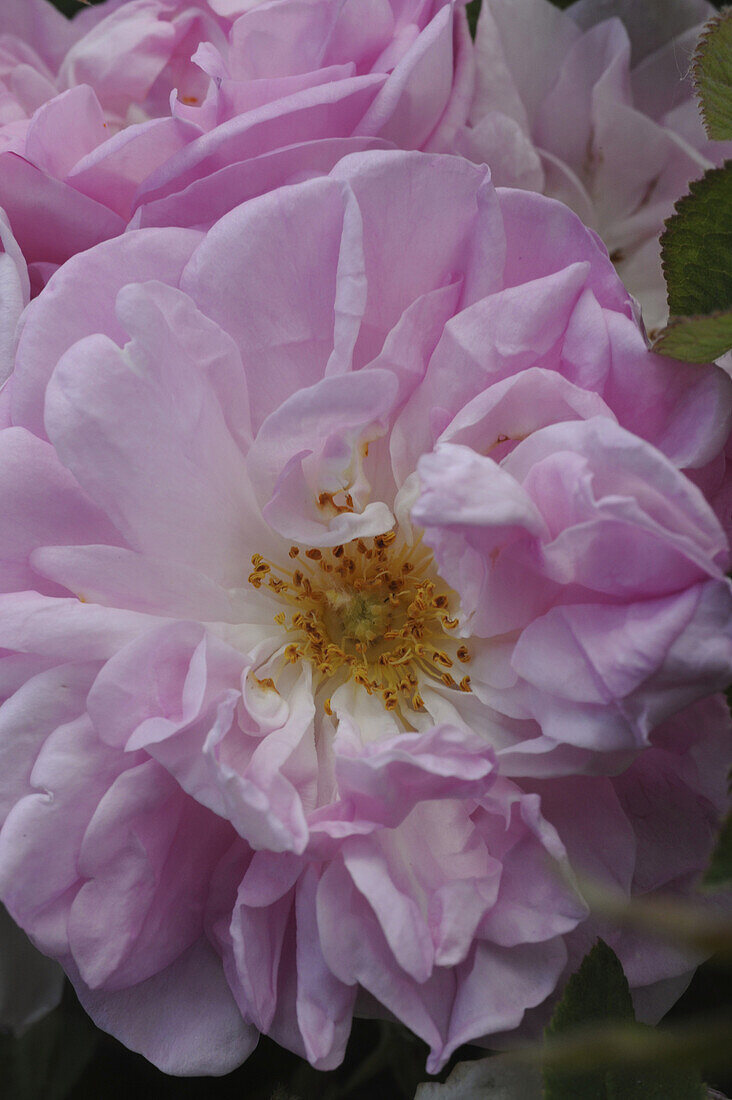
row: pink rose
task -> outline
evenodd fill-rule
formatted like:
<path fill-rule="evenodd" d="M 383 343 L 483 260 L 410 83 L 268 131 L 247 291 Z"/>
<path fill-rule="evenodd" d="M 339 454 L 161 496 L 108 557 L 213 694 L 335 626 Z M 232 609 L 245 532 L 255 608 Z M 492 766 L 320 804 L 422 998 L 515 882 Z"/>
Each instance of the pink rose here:
<path fill-rule="evenodd" d="M 688 898 L 698 879 L 699 869 L 706 866 L 717 839 L 719 821 L 729 804 L 725 767 L 730 754 L 732 725 L 728 705 L 722 695 L 695 704 L 655 730 L 652 747 L 638 757 L 626 771 L 614 777 L 570 777 L 522 783 L 522 787 L 539 794 L 543 813 L 557 829 L 574 868 L 585 878 L 617 894 L 640 897 L 660 891 L 671 900 Z M 575 971 L 598 935 L 607 940 L 619 956 L 631 986 L 637 1018 L 654 1025 L 685 990 L 700 956 L 628 927 L 622 928 L 596 918 L 584 922 L 565 939 L 569 954 L 567 975 Z M 548 1008 L 527 1015 L 526 1028 L 545 1024 Z"/>
<path fill-rule="evenodd" d="M 461 0 L 269 0 L 108 0 L 66 22 L 45 0 L 4 0 L 0 31 L 6 29 L 0 61 L 0 196 L 38 291 L 58 265 L 76 253 L 122 232 L 139 204 L 153 207 L 138 214 L 137 224 L 174 223 L 174 214 L 160 208 L 160 200 L 182 191 L 193 200 L 197 218 L 212 221 L 231 206 L 289 180 L 327 172 L 344 154 L 372 147 L 446 147 L 466 118 L 472 91 L 472 45 Z"/>
<path fill-rule="evenodd" d="M 537 194 L 492 188 L 487 171 L 455 157 L 376 150 L 345 158 L 327 176 L 280 188 L 234 208 L 209 229 L 153 228 L 129 232 L 69 260 L 25 312 L 1 430 L 0 667 L 0 896 L 43 951 L 61 960 L 95 1020 L 172 1073 L 224 1072 L 240 1062 L 263 1030 L 323 1069 L 340 1061 L 354 1011 L 396 1015 L 430 1045 L 429 1070 L 438 1069 L 461 1042 L 513 1029 L 554 992 L 587 911 L 567 875 L 575 836 L 538 785 L 595 783 L 605 804 L 644 768 L 679 712 L 728 683 L 732 658 L 728 544 L 713 510 L 683 470 L 704 478 L 728 439 L 731 382 L 719 368 L 680 365 L 647 353 L 626 292 L 600 244 L 568 208 Z M 634 810 L 612 808 L 606 819 L 626 888 L 645 890 L 695 872 L 709 844 L 658 853 L 628 841 Z M 707 787 L 688 774 L 691 745 L 668 765 L 706 822 Z M 668 977 L 669 962 L 651 957 L 636 986 Z M 663 828 L 662 798 L 650 810 Z"/>
<path fill-rule="evenodd" d="M 495 183 L 541 191 L 565 201 L 602 236 L 626 286 L 641 301 L 646 326 L 652 330 L 666 323 L 667 305 L 657 240 L 676 200 L 688 190 L 688 182 L 724 158 L 726 146 L 706 139 L 690 80 L 691 59 L 704 21 L 716 11 L 706 0 L 678 0 L 659 5 L 627 0 L 578 0 L 563 13 L 547 0 L 483 0 L 476 38 L 476 90 L 469 127 L 458 140 L 458 149 L 475 161 L 490 164 Z"/>

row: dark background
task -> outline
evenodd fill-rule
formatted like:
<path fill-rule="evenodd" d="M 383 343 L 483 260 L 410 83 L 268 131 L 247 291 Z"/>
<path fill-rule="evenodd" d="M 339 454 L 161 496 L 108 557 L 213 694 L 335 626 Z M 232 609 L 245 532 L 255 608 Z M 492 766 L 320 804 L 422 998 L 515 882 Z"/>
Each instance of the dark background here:
<path fill-rule="evenodd" d="M 0 1036 L 0 1081 L 14 1080 L 12 1096 L 0 1088 L 4 1100 L 129 1100 L 130 1095 L 139 1100 L 297 1100 L 412 1100 L 417 1084 L 428 1078 L 424 1070 L 427 1048 L 399 1025 L 356 1020 L 344 1064 L 333 1073 L 321 1074 L 264 1037 L 252 1056 L 241 1068 L 223 1078 L 169 1078 L 91 1024 L 68 987 L 61 1007 L 19 1041 Z M 666 1019 L 670 1021 L 687 1020 L 725 1008 L 732 1009 L 732 986 L 728 972 L 712 962 L 701 967 L 684 995 Z M 728 1094 L 732 1093 L 732 1076 L 707 1071 L 707 1083 Z M 444 1080 L 454 1062 L 486 1054 L 477 1048 L 464 1048 L 439 1077 Z M 51 0 L 66 15 L 72 15 L 84 6 L 76 0 Z M 474 18 L 480 3 L 474 0 L 469 6 Z M 554 0 L 560 8 L 568 6 L 568 0 Z"/>

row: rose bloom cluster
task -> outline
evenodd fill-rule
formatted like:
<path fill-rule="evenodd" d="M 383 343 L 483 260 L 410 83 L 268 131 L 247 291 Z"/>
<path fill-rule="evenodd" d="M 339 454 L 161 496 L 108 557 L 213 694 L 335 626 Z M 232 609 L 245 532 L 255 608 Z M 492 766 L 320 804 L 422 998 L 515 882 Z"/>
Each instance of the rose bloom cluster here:
<path fill-rule="evenodd" d="M 597 235 L 536 176 L 503 188 L 461 143 L 507 135 L 494 175 L 541 139 L 496 104 L 486 116 L 486 34 L 510 9 L 486 0 L 474 49 L 462 4 L 420 0 L 124 0 L 107 2 L 62 26 L 46 2 L 6 7 L 4 151 L 1 155 L 0 353 L 7 378 L 0 400 L 0 899 L 35 944 L 61 963 L 94 1020 L 170 1074 L 226 1073 L 248 1056 L 262 1032 L 323 1070 L 341 1063 L 354 1015 L 396 1017 L 425 1042 L 433 1073 L 466 1041 L 498 1046 L 537 1029 L 600 928 L 581 894 L 586 876 L 624 895 L 689 895 L 707 861 L 725 803 L 731 720 L 721 692 L 732 679 L 729 448 L 732 382 L 718 366 L 689 366 L 649 352 L 638 307 Z M 655 1022 L 682 992 L 698 959 L 629 931 L 601 929 L 623 962 L 640 1018 Z M 581 21 L 610 7 L 581 2 L 568 36 L 568 104 L 596 79 Z M 598 35 L 616 48 L 623 27 L 613 18 Z"/>
<path fill-rule="evenodd" d="M 548 0 L 484 0 L 473 49 L 463 0 L 113 0 L 85 10 L 68 22 L 45 0 L 4 0 L 0 17 L 0 198 L 28 264 L 34 293 L 69 256 L 124 231 L 128 225 L 199 225 L 244 199 L 330 169 L 346 153 L 385 146 L 455 153 L 490 166 L 495 184 L 542 191 L 567 203 L 602 236 L 627 287 L 643 305 L 646 326 L 652 330 L 666 321 L 665 293 L 657 237 L 687 183 L 729 153 L 729 146 L 706 140 L 688 74 L 692 52 L 704 21 L 715 11 L 708 0 L 665 0 L 662 8 L 645 0 L 577 0 L 563 13 Z"/>

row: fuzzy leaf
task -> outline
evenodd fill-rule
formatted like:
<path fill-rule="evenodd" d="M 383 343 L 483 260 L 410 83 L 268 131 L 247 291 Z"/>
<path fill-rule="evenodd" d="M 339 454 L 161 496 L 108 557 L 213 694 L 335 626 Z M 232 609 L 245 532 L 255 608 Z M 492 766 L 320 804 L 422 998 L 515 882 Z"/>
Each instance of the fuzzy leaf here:
<path fill-rule="evenodd" d="M 548 1041 L 575 1028 L 605 1022 L 632 1022 L 635 1018 L 628 983 L 617 956 L 603 940 L 599 939 L 583 960 L 577 972 L 570 977 L 561 1000 L 555 1009 L 550 1023 L 545 1030 L 545 1037 Z M 564 1071 L 544 1070 L 544 1100 L 605 1100 L 608 1096 L 606 1085 L 607 1071 L 601 1066 L 595 1072 L 569 1075 Z"/>
<path fill-rule="evenodd" d="M 708 171 L 702 179 L 691 183 L 690 192 L 676 203 L 676 212 L 668 221 L 661 239 L 663 267 L 667 285 L 669 309 L 672 317 L 691 317 L 729 311 L 732 307 L 732 197 L 732 161 L 727 161 L 723 167 Z"/>
<path fill-rule="evenodd" d="M 732 310 L 710 314 L 709 316 L 675 317 L 661 333 L 654 343 L 653 348 L 655 352 L 692 363 L 707 363 L 717 359 L 732 348 Z"/>
<path fill-rule="evenodd" d="M 715 140 L 732 140 L 732 9 L 727 8 L 707 23 L 702 34 L 693 63 L 694 82 L 699 96 L 702 115 L 708 135 Z"/>
<path fill-rule="evenodd" d="M 578 970 L 569 978 L 562 999 L 555 1008 L 551 1021 L 546 1030 L 546 1038 L 550 1039 L 576 1026 L 611 1021 L 617 1022 L 633 1021 L 635 1017 L 628 983 L 619 960 L 613 951 L 602 939 L 598 940 L 583 960 Z"/>
<path fill-rule="evenodd" d="M 589 1072 L 576 1073 L 544 1067 L 544 1100 L 704 1100 L 706 1093 L 699 1073 L 695 1068 L 676 1067 L 672 1070 L 655 1064 L 639 1070 L 608 1069 L 600 1064 Z M 610 947 L 599 938 L 596 944 L 583 960 L 578 971 L 569 979 L 562 999 L 557 1006 L 544 1035 L 548 1042 L 576 1029 L 600 1024 L 635 1024 L 635 1017 L 628 983 L 619 960 Z M 636 1024 L 639 1033 L 646 1029 Z"/>

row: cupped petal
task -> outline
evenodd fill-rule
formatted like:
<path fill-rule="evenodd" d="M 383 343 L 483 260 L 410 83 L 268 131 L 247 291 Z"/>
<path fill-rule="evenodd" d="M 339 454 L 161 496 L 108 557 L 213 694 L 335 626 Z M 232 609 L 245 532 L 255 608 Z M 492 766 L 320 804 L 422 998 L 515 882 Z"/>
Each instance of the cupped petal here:
<path fill-rule="evenodd" d="M 254 857 L 239 889 L 230 928 L 231 950 L 230 980 L 243 1013 L 252 1017 L 259 1027 L 285 1046 L 305 1057 L 319 1069 L 333 1068 L 341 1062 L 350 1030 L 356 989 L 340 982 L 327 967 L 321 948 L 315 905 L 315 894 L 319 880 L 318 870 L 286 855 L 259 852 Z M 278 889 L 261 892 L 256 881 L 264 879 L 269 883 L 278 883 Z"/>
<path fill-rule="evenodd" d="M 13 515 L 13 522 L 4 524 L 0 540 L 0 559 L 7 562 L 28 560 L 33 550 L 44 545 L 73 546 L 91 542 L 115 545 L 121 538 L 105 515 L 92 503 L 69 472 L 61 464 L 52 447 L 23 428 L 8 428 L 0 432 L 0 508 L 5 516 Z"/>
<path fill-rule="evenodd" d="M 116 301 L 119 290 L 128 284 L 156 280 L 177 286 L 182 270 L 201 237 L 196 231 L 181 229 L 153 229 L 123 236 L 100 246 L 98 250 L 83 257 L 74 255 L 58 272 L 42 296 L 29 306 L 17 353 L 11 402 L 13 423 L 24 426 L 45 439 L 43 418 L 46 386 L 60 357 L 77 341 L 93 333 L 106 333 L 122 345 L 128 337 L 116 314 Z"/>
<path fill-rule="evenodd" d="M 729 437 L 732 420 L 732 381 L 721 368 L 712 366 L 699 370 L 698 366 L 668 359 L 649 352 L 638 325 L 614 313 L 605 314 L 610 340 L 611 365 L 603 395 L 623 426 L 657 447 L 679 467 L 696 469 L 708 463 L 723 447 Z"/>
<path fill-rule="evenodd" d="M 485 637 L 515 629 L 546 608 L 555 595 L 553 583 L 539 576 L 533 567 L 533 542 L 545 532 L 545 521 L 536 505 L 517 480 L 490 458 L 477 454 L 468 447 L 451 443 L 440 443 L 434 452 L 420 459 L 418 469 L 422 492 L 412 512 L 413 520 L 425 529 L 425 541 L 432 547 L 442 575 L 460 595 L 462 612 L 465 617 L 463 631 Z"/>
<path fill-rule="evenodd" d="M 376 438 L 385 433 L 398 389 L 397 379 L 387 370 L 376 369 L 352 374 L 335 375 L 294 393 L 269 415 L 259 431 L 248 458 L 249 471 L 268 523 L 284 537 L 313 546 L 336 545 L 358 537 L 367 537 L 386 531 L 394 522 L 386 504 L 369 500 L 368 484 L 362 470 L 364 449 Z M 350 496 L 350 504 L 338 506 Z"/>
<path fill-rule="evenodd" d="M 702 493 L 659 452 L 610 420 L 598 419 L 546 427 L 521 443 L 504 462 L 504 471 L 517 477 L 541 511 L 549 533 L 542 550 L 542 568 L 547 576 L 564 584 L 579 583 L 588 588 L 628 598 L 661 595 L 669 591 L 677 591 L 708 576 L 721 578 L 729 553 L 724 531 Z"/>
<path fill-rule="evenodd" d="M 256 848 L 302 851 L 308 841 L 302 799 L 312 779 L 315 766 L 312 725 L 314 711 L 309 676 L 304 673 L 285 700 L 267 687 L 242 686 L 252 661 L 194 623 L 179 623 L 145 635 L 106 664 L 90 693 L 88 709 L 104 741 L 132 750 L 143 748 L 172 774 L 188 794 L 226 820 Z"/>
<path fill-rule="evenodd" d="M 347 181 L 356 199 L 362 220 L 368 294 L 357 353 L 357 366 L 368 361 L 381 350 L 385 337 L 411 303 L 430 291 L 463 278 L 461 301 L 463 307 L 500 287 L 504 234 L 499 207 L 485 168 L 479 168 L 457 158 L 401 152 L 375 152 L 345 157 L 331 173 L 331 178 Z M 448 208 L 444 203 L 444 190 L 449 177 L 452 200 Z"/>
<path fill-rule="evenodd" d="M 225 425 L 224 414 L 213 386 L 192 359 L 187 361 L 165 318 L 148 307 L 146 330 L 122 351 L 106 336 L 89 336 L 66 353 L 57 365 L 47 390 L 45 422 L 58 454 L 92 498 L 110 516 L 131 549 L 199 569 L 212 579 L 227 586 L 242 585 L 247 571 L 246 554 L 252 533 L 248 482 L 242 454 Z"/>
<path fill-rule="evenodd" d="M 497 193 L 507 235 L 506 256 L 503 285 L 508 287 L 520 285 L 532 279 L 563 270 L 573 263 L 590 261 L 588 285 L 601 307 L 628 316 L 632 315 L 631 301 L 602 244 L 595 235 L 589 232 L 578 216 L 562 203 L 550 198 L 518 189 L 500 188 Z"/>
<path fill-rule="evenodd" d="M 178 118 L 156 118 L 123 129 L 89 151 L 86 155 L 76 161 L 66 180 L 74 190 L 102 204 L 127 221 L 134 209 L 135 195 L 147 178 L 200 134 L 199 128 L 194 124 Z M 173 220 L 162 223 L 167 226 L 182 224 Z M 204 220 L 199 217 L 194 224 L 198 226 Z"/>
<path fill-rule="evenodd" d="M 322 1069 L 332 1068 L 342 1062 L 350 1032 L 356 991 L 338 981 L 328 968 L 322 952 L 316 907 L 318 875 L 314 868 L 308 868 L 298 883 L 296 898 L 296 914 L 297 924 L 296 947 L 297 990 L 296 1007 L 297 1023 L 303 1039 L 305 1054 L 311 1064 Z"/>
<path fill-rule="evenodd" d="M 327 175 L 343 157 L 355 152 L 390 147 L 381 138 L 344 136 L 320 138 L 288 145 L 281 149 L 268 150 L 246 159 L 226 164 L 176 190 L 172 181 L 169 193 L 160 198 L 147 200 L 142 194 L 133 222 L 136 227 L 213 225 L 229 211 L 247 200 L 306 178 Z"/>
<path fill-rule="evenodd" d="M 708 17 L 711 9 L 708 0 L 670 0 L 662 12 L 651 8 L 642 9 L 631 0 L 578 0 L 571 10 L 570 17 L 582 29 L 590 28 L 611 17 L 621 19 L 629 37 L 633 51 L 633 61 L 638 63 L 687 29 L 694 28 Z"/>
<path fill-rule="evenodd" d="M 597 416 L 615 417 L 600 395 L 576 386 L 557 372 L 530 366 L 519 373 L 496 382 L 463 406 L 440 436 L 440 441 L 464 445 L 499 462 L 514 445 L 541 428 L 553 423 L 587 419 Z"/>
<path fill-rule="evenodd" d="M 439 1046 L 455 987 L 455 979 L 449 971 L 438 971 L 433 981 L 419 984 L 409 977 L 397 966 L 374 912 L 362 896 L 342 863 L 336 859 L 327 866 L 320 880 L 316 898 L 317 916 L 323 953 L 328 967 L 343 984 L 351 986 L 358 984 L 371 993 L 388 1010 L 431 1045 Z"/>
<path fill-rule="evenodd" d="M 355 35 L 348 3 L 337 8 L 325 0 L 305 0 L 299 4 L 266 2 L 251 6 L 234 22 L 230 37 L 229 66 L 234 76 L 241 81 L 289 76 L 312 72 L 346 58 L 361 61 L 354 53 L 359 48 L 368 54 L 382 38 L 387 38 L 393 30 L 393 19 L 385 19 L 387 5 L 370 4 L 362 15 L 365 25 L 360 36 Z M 371 38 L 376 40 L 368 50 Z M 377 20 L 376 25 L 371 21 L 375 15 Z"/>
<path fill-rule="evenodd" d="M 554 825 L 544 818 L 537 798 L 504 780 L 500 780 L 481 802 L 485 813 L 474 818 L 487 848 L 502 865 L 500 884 L 493 906 L 485 912 L 478 927 L 478 936 L 500 946 L 517 947 L 526 944 L 548 942 L 571 931 L 587 917 L 588 911 L 572 880 L 564 844 Z"/>
<path fill-rule="evenodd" d="M 107 138 L 107 127 L 101 105 L 92 87 L 84 84 L 70 89 L 45 104 L 34 114 L 27 132 L 25 144 L 25 155 L 29 161 L 53 177 L 63 180 L 79 161 Z"/>
<path fill-rule="evenodd" d="M 138 202 L 151 202 L 176 192 L 222 168 L 295 143 L 338 137 L 353 136 L 356 125 L 387 77 L 380 74 L 368 74 L 306 89 L 286 99 L 269 103 L 219 125 L 190 144 L 146 180 L 138 195 Z"/>
<path fill-rule="evenodd" d="M 242 1063 L 255 1048 L 258 1038 L 257 1030 L 243 1019 L 225 978 L 219 957 L 205 938 L 201 938 L 164 970 L 136 985 L 118 991 L 90 990 L 74 972 L 71 962 L 65 962 L 81 1003 L 99 1027 L 113 1035 L 131 1049 L 143 1055 L 163 1072 L 180 1076 L 225 1075 Z"/>
<path fill-rule="evenodd" d="M 233 829 L 185 794 L 166 771 L 154 760 L 146 760 L 118 775 L 99 802 L 83 836 L 76 863 L 82 884 L 71 904 L 68 921 L 69 948 L 82 980 L 90 989 L 121 990 L 162 972 L 201 937 L 211 871 L 232 840 Z"/>
<path fill-rule="evenodd" d="M 572 263 L 556 273 L 490 294 L 448 319 L 431 357 L 423 380 L 415 390 L 392 431 L 391 448 L 396 479 L 399 484 L 413 471 L 420 456 L 430 449 L 457 413 L 474 398 L 491 391 L 496 384 L 533 367 L 564 371 L 559 350 L 587 293 L 599 311 L 599 306 L 587 287 L 591 269 L 587 263 Z M 583 348 L 585 359 L 594 373 L 603 368 L 602 348 L 598 348 L 598 332 L 603 330 L 595 315 L 589 352 L 586 339 Z M 581 379 L 569 377 L 571 381 L 588 389 Z"/>
<path fill-rule="evenodd" d="M 18 652 L 70 660 L 95 660 L 109 658 L 122 646 L 143 632 L 165 621 L 165 619 L 132 611 L 87 604 L 76 598 L 59 598 L 44 595 L 34 591 L 11 592 L 0 597 L 0 647 Z"/>
<path fill-rule="evenodd" d="M 2 203 L 27 262 L 63 263 L 80 252 L 118 235 L 124 231 L 125 221 L 104 205 L 78 192 L 64 182 L 54 178 L 15 152 L 1 152 L 0 157 L 0 185 Z"/>
<path fill-rule="evenodd" d="M 693 587 L 678 595 L 620 607 L 586 604 L 554 608 L 524 630 L 512 655 L 512 666 L 531 688 L 525 699 L 547 734 L 554 739 L 603 751 L 638 748 L 646 744 L 650 730 L 675 711 L 727 684 L 732 663 L 732 596 L 726 582 L 711 582 Z"/>
<path fill-rule="evenodd" d="M 130 752 L 144 746 L 147 750 L 189 724 L 214 705 L 229 691 L 240 689 L 241 677 L 248 664 L 245 658 L 214 637 L 209 637 L 199 624 L 182 622 L 152 630 L 119 651 L 103 667 L 89 695 L 87 709 L 101 739 L 108 744 Z"/>
<path fill-rule="evenodd" d="M 28 43 L 45 58 L 46 62 L 55 70 L 61 58 L 73 41 L 75 36 L 74 29 L 63 15 L 45 0 L 7 0 L 3 7 L 0 17 L 0 33 L 15 36 Z"/>
<path fill-rule="evenodd" d="M 415 149 L 426 143 L 436 128 L 450 101 L 454 77 L 454 5 L 445 3 L 438 11 L 397 64 L 357 128 L 359 134 L 377 134 L 391 141 L 400 148 Z"/>
<path fill-rule="evenodd" d="M 477 946 L 473 962 L 464 964 L 464 974 L 457 990 L 451 1013 L 449 1032 L 445 1043 L 432 1052 L 427 1063 L 428 1072 L 438 1072 L 455 1050 L 463 1043 L 518 1027 L 527 1011 L 542 1003 L 554 990 L 565 966 L 568 951 L 560 937 L 545 943 L 526 943 L 509 949 L 482 943 Z"/>
<path fill-rule="evenodd" d="M 88 31 L 67 53 L 59 72 L 61 86 L 70 87 L 87 84 L 95 89 L 104 107 L 124 118 L 130 102 L 139 102 L 143 100 L 171 55 L 175 39 L 175 29 L 172 22 L 160 18 L 159 0 L 133 0 L 116 10 Z"/>
<path fill-rule="evenodd" d="M 398 825 L 419 802 L 448 797 L 470 798 L 484 795 L 491 783 L 495 764 L 493 750 L 480 736 L 448 726 L 439 726 L 425 734 L 401 734 L 396 737 L 367 744 L 360 753 L 338 751 L 340 740 L 336 740 L 336 774 L 340 796 L 355 817 L 390 827 Z"/>
<path fill-rule="evenodd" d="M 357 279 L 360 244 L 356 216 L 342 184 L 327 179 L 310 181 L 299 186 L 279 189 L 235 209 L 216 224 L 194 255 L 183 276 L 182 287 L 211 319 L 224 325 L 240 346 L 247 377 L 255 429 L 295 391 L 322 379 L 345 317 L 339 320 L 339 262 L 344 234 L 352 224 L 348 245 L 355 258 Z M 350 275 L 352 258 L 344 257 Z M 288 256 L 288 264 L 283 268 L 281 256 Z"/>
<path fill-rule="evenodd" d="M 588 149 L 592 148 L 594 116 L 598 97 L 626 105 L 630 100 L 629 71 L 630 43 L 622 21 L 612 18 L 596 26 L 576 40 L 563 57 L 561 68 L 554 85 L 538 107 L 534 120 L 533 133 L 538 146 L 549 150 L 572 169 L 581 174 Z"/>
<path fill-rule="evenodd" d="M 239 611 L 235 610 L 230 593 L 200 572 L 187 566 L 160 558 L 154 558 L 117 546 L 88 545 L 82 546 L 45 546 L 33 551 L 28 561 L 36 573 L 77 594 L 84 602 L 111 606 L 175 618 L 237 623 Z"/>
<path fill-rule="evenodd" d="M 0 890 L 8 911 L 46 953 L 60 956 L 68 953 L 68 917 L 71 904 L 82 884 L 77 862 L 82 839 L 98 805 L 117 776 L 141 761 L 132 754 L 126 755 L 100 744 L 86 714 L 52 730 L 37 757 L 30 776 L 31 793 L 20 799 L 9 813 L 0 832 Z M 53 851 L 53 859 L 48 862 L 48 853 Z"/>

